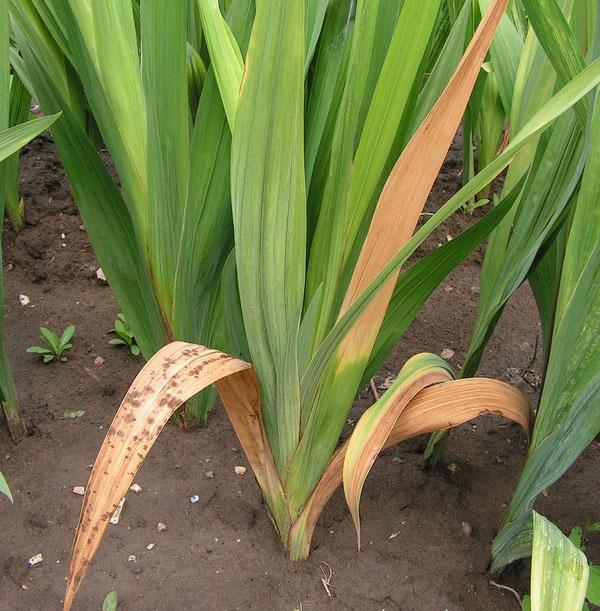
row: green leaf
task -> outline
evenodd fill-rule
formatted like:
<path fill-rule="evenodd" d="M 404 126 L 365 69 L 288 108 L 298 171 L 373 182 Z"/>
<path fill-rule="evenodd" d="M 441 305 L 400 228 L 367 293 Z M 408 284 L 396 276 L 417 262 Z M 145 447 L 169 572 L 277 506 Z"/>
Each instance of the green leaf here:
<path fill-rule="evenodd" d="M 28 348 L 27 348 L 26 352 L 28 353 L 43 354 L 52 354 L 51 350 L 47 348 L 42 347 L 38 346 L 32 346 Z"/>
<path fill-rule="evenodd" d="M 60 113 L 40 118 L 0 131 L 0 161 L 3 161 L 19 150 L 34 138 L 49 128 L 59 117 Z"/>
<path fill-rule="evenodd" d="M 13 500 L 12 494 L 10 490 L 6 480 L 1 471 L 0 472 L 0 493 L 4 494 L 11 502 L 12 504 Z"/>
<path fill-rule="evenodd" d="M 509 508 L 505 524 L 493 543 L 494 568 L 501 567 L 529 553 L 527 542 L 531 532 L 531 510 L 536 497 L 559 478 L 565 472 L 600 431 L 600 410 L 595 409 L 600 398 L 600 370 L 598 366 L 599 338 L 593 331 L 600 322 L 600 242 L 598 242 L 578 282 L 567 309 L 556 327 L 545 381 L 527 460 Z"/>
<path fill-rule="evenodd" d="M 131 344 L 130 349 L 131 354 L 134 356 L 139 356 L 140 352 L 140 348 L 136 345 L 138 344 Z"/>
<path fill-rule="evenodd" d="M 198 0 L 204 33 L 209 51 L 212 65 L 229 125 L 232 131 L 235 123 L 236 112 L 244 65 L 242 55 L 236 39 L 221 13 L 218 0 Z"/>
<path fill-rule="evenodd" d="M 57 334 L 45 327 L 40 327 L 40 332 L 42 337 L 48 344 L 52 350 L 56 355 L 60 354 L 61 350 L 60 340 Z"/>
<path fill-rule="evenodd" d="M 118 607 L 118 600 L 117 596 L 116 591 L 110 591 L 106 596 L 103 602 L 102 611 L 116 611 Z"/>
<path fill-rule="evenodd" d="M 298 442 L 300 413 L 297 355 L 297 336 L 304 294 L 306 227 L 306 206 L 303 145 L 304 71 L 304 4 L 289 0 L 273 3 L 257 0 L 256 14 L 246 62 L 246 70 L 239 101 L 232 143 L 232 200 L 236 245 L 236 259 L 242 310 L 253 363 L 261 383 L 262 410 L 276 463 L 281 472 L 285 471 Z"/>
<path fill-rule="evenodd" d="M 585 552 L 585 549 L 582 528 L 580 527 L 574 527 L 571 531 L 568 537 L 571 542 L 578 549 Z"/>
<path fill-rule="evenodd" d="M 113 182 L 105 166 L 83 128 L 60 81 L 55 59 L 56 50 L 45 44 L 49 37 L 41 22 L 35 22 L 29 13 L 20 13 L 31 4 L 29 0 L 10 3 L 15 33 L 23 58 L 16 66 L 22 79 L 25 75 L 33 84 L 36 96 L 46 112 L 62 110 L 62 115 L 53 126 L 53 136 L 59 150 L 61 160 L 67 172 L 72 190 L 97 257 L 124 312 L 145 354 L 150 357 L 164 342 L 164 331 L 161 313 L 153 291 L 150 277 L 127 206 Z M 130 207 L 132 197 L 128 197 Z"/>
<path fill-rule="evenodd" d="M 349 223 L 346 230 L 346 255 L 351 251 L 364 217 L 374 197 L 378 195 L 378 187 L 387 168 L 387 162 L 403 119 L 410 115 L 411 92 L 419 74 L 438 15 L 441 0 L 433 0 L 424 4 L 421 0 L 405 0 L 371 101 L 353 163 L 349 199 Z"/>
<path fill-rule="evenodd" d="M 111 338 L 107 343 L 111 345 L 128 345 L 127 342 L 120 338 Z"/>
<path fill-rule="evenodd" d="M 182 230 L 178 250 L 177 269 L 174 290 L 173 330 L 175 338 L 210 345 L 211 340 L 208 322 L 211 300 L 215 295 L 223 265 L 233 246 L 232 216 L 230 186 L 231 137 L 216 81 L 213 68 L 209 67 L 192 135 L 190 158 L 190 181 L 187 199 L 182 216 Z M 254 3 L 243 0 L 235 0 L 226 17 L 242 51 L 247 48 L 254 16 Z"/>
<path fill-rule="evenodd" d="M 69 325 L 64 331 L 60 340 L 60 344 L 64 347 L 66 348 L 70 341 L 73 337 L 76 329 L 74 325 Z M 70 344 L 69 347 L 71 347 Z"/>
<path fill-rule="evenodd" d="M 541 3 L 537 0 L 522 0 L 529 19 L 537 36 L 558 74 L 560 83 L 564 84 L 573 78 L 585 68 L 585 61 L 579 45 L 557 0 L 545 0 Z M 585 126 L 586 120 L 586 110 L 587 106 L 584 101 L 576 106 L 576 110 L 581 126 Z"/>
<path fill-rule="evenodd" d="M 554 611 L 570 611 L 581 609 L 584 602 L 588 579 L 588 565 L 584 554 L 554 525 L 538 513 L 533 512 L 533 541 L 531 579 L 531 611 L 543 611 L 552 609 Z"/>
<path fill-rule="evenodd" d="M 141 4 L 142 74 L 147 113 L 148 153 L 148 242 L 156 288 L 163 309 L 169 320 L 173 305 L 173 280 L 176 273 L 177 251 L 173 246 L 178 243 L 181 232 L 181 214 L 187 198 L 189 169 L 189 114 L 187 97 L 186 48 L 186 29 L 187 7 L 185 2 L 166 3 L 161 0 L 147 0 Z"/>
<path fill-rule="evenodd" d="M 74 411 L 65 411 L 63 415 L 64 419 L 78 419 L 82 417 L 85 413 L 85 411 L 83 410 L 76 410 Z"/>
<path fill-rule="evenodd" d="M 600 605 L 600 565 L 589 565 L 589 575 L 588 586 L 586 596 L 590 603 L 594 605 Z"/>

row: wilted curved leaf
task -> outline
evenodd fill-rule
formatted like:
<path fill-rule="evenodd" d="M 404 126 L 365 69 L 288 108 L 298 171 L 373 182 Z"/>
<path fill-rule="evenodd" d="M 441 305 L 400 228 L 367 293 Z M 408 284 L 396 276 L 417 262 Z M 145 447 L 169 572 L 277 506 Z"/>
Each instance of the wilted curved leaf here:
<path fill-rule="evenodd" d="M 343 482 L 346 499 L 356 527 L 359 550 L 360 548 L 360 516 L 359 512 L 360 498 L 366 478 L 404 408 L 419 391 L 431 385 L 452 380 L 454 376 L 446 362 L 435 354 L 423 353 L 413 357 L 405 364 L 395 382 L 378 401 L 362 415 L 347 445 L 343 470 Z"/>
<path fill-rule="evenodd" d="M 530 430 L 530 407 L 526 397 L 517 389 L 503 382 L 485 378 L 472 378 L 450 381 L 423 389 L 411 400 L 401 413 L 384 445 L 384 449 L 390 447 L 410 438 L 444 428 L 453 428 L 486 413 L 500 415 L 521 425 L 528 434 Z M 349 441 L 339 448 L 292 529 L 290 536 L 290 554 L 293 560 L 307 556 L 312 536 L 317 520 L 328 500 L 342 482 L 343 465 Z"/>
<path fill-rule="evenodd" d="M 120 500 L 126 493 L 144 459 L 170 416 L 188 399 L 211 384 L 215 382 L 245 452 L 266 497 L 271 490 L 276 496 L 281 490 L 272 456 L 268 448 L 260 414 L 259 396 L 255 376 L 250 364 L 217 351 L 193 344 L 174 342 L 161 349 L 146 365 L 138 375 L 126 395 L 108 431 L 92 470 L 86 491 L 73 549 L 70 574 L 65 597 L 64 610 L 70 609 L 76 592 L 99 545 L 110 518 Z M 273 501 L 272 511 L 277 512 L 277 502 Z"/>

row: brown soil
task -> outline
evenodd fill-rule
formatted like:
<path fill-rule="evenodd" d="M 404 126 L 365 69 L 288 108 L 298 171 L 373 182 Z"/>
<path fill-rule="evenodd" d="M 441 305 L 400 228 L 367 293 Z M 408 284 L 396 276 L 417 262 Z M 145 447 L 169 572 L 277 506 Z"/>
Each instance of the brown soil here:
<path fill-rule="evenodd" d="M 302 564 L 285 561 L 251 475 L 235 476 L 233 466 L 246 464 L 225 414 L 217 408 L 206 429 L 185 433 L 170 425 L 164 431 L 136 479 L 143 492 L 129 494 L 120 523 L 111 527 L 77 598 L 77 609 L 100 609 L 106 592 L 117 590 L 121 609 L 265 609 L 450 610 L 519 609 L 513 594 L 488 584 L 489 545 L 501 522 L 525 457 L 525 438 L 519 429 L 491 416 L 463 427 L 453 435 L 443 466 L 432 472 L 422 471 L 423 437 L 383 454 L 368 479 L 363 497 L 363 551 L 358 554 L 351 520 L 340 491 L 332 499 L 316 527 L 312 557 Z M 62 169 L 47 136 L 32 142 L 24 157 L 22 178 L 27 210 L 27 226 L 19 237 L 5 229 L 6 309 L 6 338 L 30 435 L 16 448 L 3 430 L 0 434 L 0 465 L 14 491 L 14 506 L 0 498 L 0 608 L 14 610 L 61 609 L 71 544 L 82 500 L 71 489 L 86 483 L 90 467 L 117 405 L 143 362 L 106 343 L 118 309 L 110 290 L 95 278 L 97 263 L 71 199 Z M 376 378 L 378 384 L 395 375 L 407 357 L 419 351 L 454 350 L 453 364 L 458 367 L 464 357 L 475 310 L 482 252 L 476 253 L 441 285 Z M 524 286 L 508 306 L 479 373 L 513 382 L 535 399 L 539 377 L 539 326 L 530 290 Z M 596 494 L 600 446 L 596 441 L 561 481 L 541 497 L 537 507 L 565 530 L 599 517 Z M 40 324 L 60 331 L 70 323 L 78 328 L 68 362 L 44 366 L 25 349 L 37 341 Z M 450 156 L 427 209 L 431 210 L 457 188 L 459 164 L 456 150 Z M 513 566 L 497 580 L 524 594 L 528 589 L 528 563 Z M 425 250 L 461 231 L 472 219 L 458 213 L 429 243 Z M 600 537 L 596 534 L 586 548 L 592 560 L 600 561 Z M 354 407 L 353 418 L 373 399 L 364 391 Z M 26 559 L 41 551 L 44 562 L 29 570 Z M 64 419 L 64 411 L 86 410 L 79 420 Z M 330 599 L 321 578 L 331 570 Z M 18 295 L 30 296 L 30 305 L 20 306 Z M 166 523 L 167 532 L 157 533 L 157 522 Z M 188 498 L 196 493 L 201 499 L 194 505 Z M 204 472 L 213 470 L 215 479 L 206 479 Z"/>

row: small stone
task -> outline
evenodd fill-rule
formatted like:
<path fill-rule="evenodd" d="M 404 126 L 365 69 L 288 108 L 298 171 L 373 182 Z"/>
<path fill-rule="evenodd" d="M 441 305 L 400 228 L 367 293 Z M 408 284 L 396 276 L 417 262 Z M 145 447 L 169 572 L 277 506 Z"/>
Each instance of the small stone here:
<path fill-rule="evenodd" d="M 150 551 L 151 550 L 154 548 L 155 544 L 156 543 L 149 543 L 146 547 L 146 549 Z"/>
<path fill-rule="evenodd" d="M 30 303 L 30 299 L 27 295 L 21 294 L 19 296 L 19 301 L 22 306 L 25 306 L 29 304 Z"/>
<path fill-rule="evenodd" d="M 242 466 L 235 466 L 234 469 L 235 474 L 238 475 L 242 476 L 246 473 L 247 469 L 246 467 Z"/>
<path fill-rule="evenodd" d="M 464 521 L 463 520 L 461 524 L 462 526 L 462 531 L 465 537 L 470 538 L 472 535 L 472 525 L 468 522 Z"/>
<path fill-rule="evenodd" d="M 214 472 L 211 470 L 207 471 L 204 474 L 207 479 L 214 479 Z"/>
<path fill-rule="evenodd" d="M 124 496 L 119 503 L 113 514 L 110 519 L 110 523 L 114 525 L 118 524 L 120 519 L 121 514 L 125 500 Z"/>
<path fill-rule="evenodd" d="M 133 493 L 139 494 L 142 490 L 141 486 L 140 486 L 136 483 L 135 483 L 130 486 L 130 491 L 135 492 Z"/>
<path fill-rule="evenodd" d="M 200 499 L 199 495 L 192 495 L 189 500 L 190 500 L 191 503 L 194 504 L 198 503 Z"/>
<path fill-rule="evenodd" d="M 165 523 L 159 522 L 157 525 L 157 530 L 160 534 L 160 532 L 165 532 L 167 529 L 167 527 Z"/>
<path fill-rule="evenodd" d="M 454 351 L 448 348 L 445 348 L 441 353 L 440 355 L 443 359 L 448 360 L 452 359 L 454 357 L 455 353 Z"/>
<path fill-rule="evenodd" d="M 72 491 L 73 491 L 74 494 L 82 496 L 85 494 L 85 488 L 82 486 L 75 486 Z"/>
<path fill-rule="evenodd" d="M 452 236 L 448 234 L 446 237 L 447 242 L 448 242 L 452 241 L 453 237 Z"/>
<path fill-rule="evenodd" d="M 479 294 L 480 290 L 478 286 L 472 286 L 470 289 L 471 293 L 475 294 Z"/>
<path fill-rule="evenodd" d="M 397 463 L 402 463 L 405 461 L 401 457 L 395 456 L 392 458 L 392 462 Z"/>
<path fill-rule="evenodd" d="M 101 267 L 96 270 L 96 276 L 99 281 L 106 283 L 107 281 L 107 279 Z"/>
<path fill-rule="evenodd" d="M 94 364 L 95 366 L 99 366 L 103 364 L 105 361 L 104 357 L 98 356 L 94 359 Z"/>
<path fill-rule="evenodd" d="M 447 470 L 451 472 L 451 473 L 455 473 L 457 471 L 458 467 L 456 463 L 451 463 L 447 466 Z"/>
<path fill-rule="evenodd" d="M 30 558 L 27 563 L 27 566 L 30 568 L 42 562 L 43 561 L 43 557 L 42 553 L 38 553 Z"/>
<path fill-rule="evenodd" d="M 132 554 L 133 555 L 129 555 L 127 560 L 129 561 L 127 562 L 135 562 L 136 560 L 136 556 Z"/>

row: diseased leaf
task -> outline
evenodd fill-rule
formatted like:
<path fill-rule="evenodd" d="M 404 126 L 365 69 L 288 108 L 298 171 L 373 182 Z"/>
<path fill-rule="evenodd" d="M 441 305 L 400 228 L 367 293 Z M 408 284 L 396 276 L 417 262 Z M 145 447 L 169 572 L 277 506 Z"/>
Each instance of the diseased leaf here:
<path fill-rule="evenodd" d="M 458 426 L 483 414 L 490 413 L 502 416 L 517 423 L 528 433 L 530 432 L 531 409 L 525 396 L 518 390 L 504 382 L 483 378 L 472 378 L 441 383 L 421 390 L 401 412 L 384 444 L 384 449 L 400 443 L 405 440 L 443 428 Z M 293 527 L 290 536 L 290 557 L 299 559 L 307 556 L 313 531 L 319 516 L 328 500 L 342 482 L 344 461 L 349 440 L 337 450 Z"/>
<path fill-rule="evenodd" d="M 212 383 L 216 383 L 241 444 L 266 497 L 276 503 L 283 501 L 281 487 L 262 423 L 256 379 L 249 364 L 214 350 L 182 342 L 174 342 L 161 349 L 139 373 L 124 399 L 110 427 L 96 460 L 87 486 L 73 548 L 70 573 L 64 604 L 65 611 L 70 609 L 79 586 L 100 543 L 110 517 L 127 491 L 142 463 L 168 419 L 183 402 Z M 275 519 L 286 519 L 279 506 L 274 505 L 270 507 Z"/>
<path fill-rule="evenodd" d="M 533 512 L 533 541 L 531 579 L 531 611 L 572 611 L 581 609 L 585 598 L 589 572 L 586 557 L 558 528 L 537 512 Z"/>
<path fill-rule="evenodd" d="M 359 512 L 360 498 L 365 480 L 379 453 L 384 446 L 403 410 L 419 391 L 426 387 L 453 379 L 453 373 L 445 361 L 436 355 L 424 353 L 413 357 L 406 362 L 395 381 L 382 397 L 362 415 L 353 432 L 347 445 L 343 473 L 344 489 L 347 502 L 355 524 L 359 549 L 360 549 L 360 516 Z"/>

